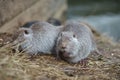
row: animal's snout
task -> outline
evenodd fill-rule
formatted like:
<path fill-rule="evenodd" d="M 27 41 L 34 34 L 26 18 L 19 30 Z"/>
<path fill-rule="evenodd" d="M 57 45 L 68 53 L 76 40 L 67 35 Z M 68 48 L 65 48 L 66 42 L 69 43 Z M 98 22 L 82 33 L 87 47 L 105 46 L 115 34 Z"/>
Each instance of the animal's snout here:
<path fill-rule="evenodd" d="M 61 53 L 65 53 L 65 49 L 62 49 L 58 52 Z"/>
<path fill-rule="evenodd" d="M 59 53 L 60 56 L 63 57 L 69 57 L 69 53 L 64 50 L 60 50 Z"/>
<path fill-rule="evenodd" d="M 62 45 L 61 49 L 65 49 L 67 47 L 63 46 Z"/>
<path fill-rule="evenodd" d="M 66 44 L 64 43 L 62 43 L 61 48 L 63 50 L 67 49 L 66 48 Z"/>
<path fill-rule="evenodd" d="M 61 50 L 60 50 L 63 54 L 64 52 L 65 54 L 66 48 L 65 46 L 61 46 Z"/>

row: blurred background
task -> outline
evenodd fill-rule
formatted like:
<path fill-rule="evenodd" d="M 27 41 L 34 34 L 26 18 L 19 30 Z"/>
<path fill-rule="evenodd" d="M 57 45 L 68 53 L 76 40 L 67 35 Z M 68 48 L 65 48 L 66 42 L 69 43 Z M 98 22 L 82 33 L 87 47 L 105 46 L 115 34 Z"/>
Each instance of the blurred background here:
<path fill-rule="evenodd" d="M 120 23 L 119 25 L 120 21 L 120 0 L 76 0 L 78 1 L 72 0 L 68 0 L 68 9 L 67 18 L 70 19 L 78 20 L 82 21 L 87 22 L 93 26 L 98 32 L 108 37 L 108 36 L 113 40 L 119 42 L 120 42 Z"/>
<path fill-rule="evenodd" d="M 55 23 L 57 22 L 57 24 L 64 23 L 65 21 L 70 19 L 83 21 L 88 23 L 99 33 L 107 37 L 108 37 L 114 41 L 120 42 L 120 24 L 119 26 L 120 20 L 120 0 L 0 0 L 0 33 L 5 33 L 5 32 L 9 33 L 13 33 L 19 27 L 23 25 L 27 22 L 33 21 L 36 20 L 41 20 L 50 22 Z"/>

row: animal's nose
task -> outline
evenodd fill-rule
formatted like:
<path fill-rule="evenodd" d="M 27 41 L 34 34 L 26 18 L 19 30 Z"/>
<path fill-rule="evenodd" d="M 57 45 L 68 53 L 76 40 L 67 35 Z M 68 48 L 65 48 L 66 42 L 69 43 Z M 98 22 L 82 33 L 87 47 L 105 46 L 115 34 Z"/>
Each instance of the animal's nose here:
<path fill-rule="evenodd" d="M 60 48 L 64 49 L 67 47 L 63 46 Z"/>
<path fill-rule="evenodd" d="M 65 53 L 65 50 L 60 50 L 59 53 Z"/>

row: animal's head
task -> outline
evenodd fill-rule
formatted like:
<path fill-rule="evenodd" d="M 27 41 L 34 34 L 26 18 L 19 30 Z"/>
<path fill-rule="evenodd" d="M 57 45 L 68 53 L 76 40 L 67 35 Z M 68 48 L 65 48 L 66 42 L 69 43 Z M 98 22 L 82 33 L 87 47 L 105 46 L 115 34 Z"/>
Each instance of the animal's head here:
<path fill-rule="evenodd" d="M 59 39 L 58 44 L 58 52 L 61 57 L 72 58 L 77 56 L 78 52 L 79 42 L 76 35 L 72 32 L 62 32 L 60 35 L 58 41 Z"/>
<path fill-rule="evenodd" d="M 25 25 L 24 26 L 24 27 L 19 28 L 18 33 L 19 33 L 18 40 L 19 41 L 24 41 L 22 40 L 26 39 L 24 40 L 29 39 L 33 37 L 38 38 L 35 36 L 39 36 L 41 33 L 41 35 L 45 33 L 46 32 L 51 29 L 52 26 L 53 27 L 52 25 L 46 22 L 38 21 L 40 22 L 35 22 L 28 25 L 29 24 Z M 28 28 L 28 26 L 29 26 L 29 27 Z M 49 29 L 49 28 L 50 28 L 50 29 Z"/>
<path fill-rule="evenodd" d="M 29 28 L 20 28 L 19 30 L 19 34 L 17 40 L 20 42 L 22 42 L 28 39 L 32 38 L 32 34 L 33 34 L 31 29 Z"/>
<path fill-rule="evenodd" d="M 14 45 L 17 49 L 18 48 L 19 51 L 23 50 L 25 47 L 26 49 L 25 45 L 28 44 L 29 41 L 32 37 L 32 32 L 30 28 L 20 28 L 18 31 L 18 35 L 17 39 L 13 42 L 13 47 Z"/>

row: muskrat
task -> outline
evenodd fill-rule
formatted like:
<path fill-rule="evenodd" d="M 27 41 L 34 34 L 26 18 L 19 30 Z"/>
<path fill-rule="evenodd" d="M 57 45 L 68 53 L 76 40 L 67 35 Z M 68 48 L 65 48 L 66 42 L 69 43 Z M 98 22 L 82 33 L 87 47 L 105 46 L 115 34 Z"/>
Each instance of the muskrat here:
<path fill-rule="evenodd" d="M 21 49 L 25 51 L 26 53 L 33 54 L 41 53 L 46 54 L 51 54 L 53 50 L 55 43 L 59 33 L 62 29 L 62 26 L 57 26 L 57 27 L 47 22 L 41 21 L 35 21 L 37 22 L 33 22 L 30 26 L 29 24 L 29 27 L 25 27 L 25 26 L 20 28 L 18 32 L 19 32 L 19 36 L 18 37 L 14 42 L 15 44 L 18 43 L 22 42 L 20 45 Z"/>
<path fill-rule="evenodd" d="M 90 28 L 85 24 L 81 22 L 75 21 L 67 21 L 62 32 L 60 32 L 60 33 L 57 40 L 56 46 L 56 50 L 57 58 L 60 58 L 65 60 L 71 63 L 76 63 L 86 58 L 90 53 L 90 52 L 95 51 L 97 51 L 97 49 L 94 37 L 92 33 Z"/>

